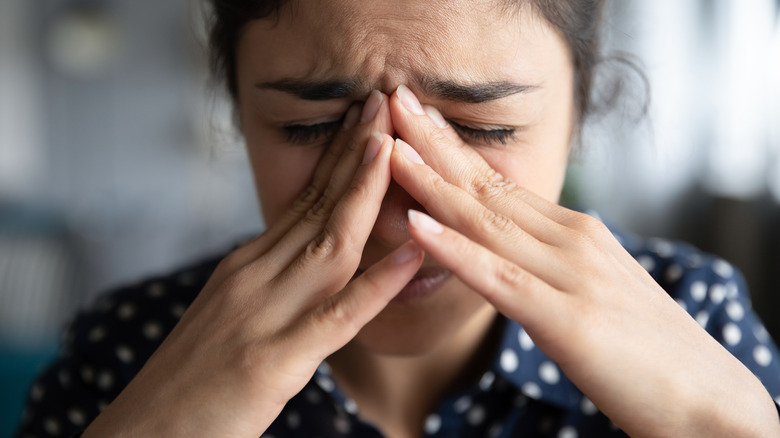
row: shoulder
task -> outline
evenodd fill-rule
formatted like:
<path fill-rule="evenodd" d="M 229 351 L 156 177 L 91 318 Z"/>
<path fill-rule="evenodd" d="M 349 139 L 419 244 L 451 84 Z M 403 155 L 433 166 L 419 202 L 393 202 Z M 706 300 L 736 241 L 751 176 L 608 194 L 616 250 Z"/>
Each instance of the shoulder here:
<path fill-rule="evenodd" d="M 754 373 L 758 376 L 776 400 L 780 400 L 780 353 L 763 324 L 753 309 L 747 285 L 739 270 L 723 259 L 701 251 L 687 243 L 661 239 L 645 239 L 620 231 L 612 230 L 615 236 L 632 256 L 644 267 L 657 283 L 715 339 Z"/>
<path fill-rule="evenodd" d="M 163 275 L 154 276 L 106 293 L 98 297 L 91 306 L 79 312 L 64 335 L 63 344 L 67 355 L 69 349 L 89 352 L 94 356 L 98 355 L 118 368 L 126 368 L 133 371 L 138 370 L 172 329 L 201 290 L 216 267 L 221 257 L 209 258 Z"/>
<path fill-rule="evenodd" d="M 656 238 L 643 238 L 612 227 L 609 227 L 615 237 L 632 256 L 645 268 L 655 281 L 683 307 L 690 312 L 711 305 L 721 305 L 736 301 L 749 305 L 749 296 L 744 279 L 739 270 L 721 258 L 704 252 L 685 242 Z"/>
<path fill-rule="evenodd" d="M 66 436 L 77 433 L 94 419 L 125 387 L 159 346 L 203 287 L 222 257 L 205 260 L 163 275 L 152 277 L 101 295 L 89 306 L 78 313 L 63 336 L 61 354 L 38 377 L 29 391 L 25 415 L 18 436 L 52 434 Z"/>

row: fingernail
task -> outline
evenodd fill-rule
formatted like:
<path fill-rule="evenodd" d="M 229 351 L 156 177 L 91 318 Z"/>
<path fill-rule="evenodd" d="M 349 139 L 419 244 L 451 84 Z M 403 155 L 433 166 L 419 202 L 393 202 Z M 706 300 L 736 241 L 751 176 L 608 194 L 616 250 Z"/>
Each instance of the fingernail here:
<path fill-rule="evenodd" d="M 415 242 L 411 241 L 398 248 L 391 256 L 391 261 L 395 264 L 400 265 L 408 262 L 415 258 L 420 253 L 420 249 Z"/>
<path fill-rule="evenodd" d="M 378 154 L 380 148 L 382 144 L 383 140 L 382 134 L 377 131 L 373 131 L 369 139 L 365 150 L 363 159 L 362 164 L 366 164 L 372 161 Z"/>
<path fill-rule="evenodd" d="M 424 109 L 427 114 L 437 127 L 442 128 L 446 128 L 448 124 L 439 111 L 434 107 L 429 105 L 425 105 Z"/>
<path fill-rule="evenodd" d="M 356 103 L 351 106 L 347 112 L 344 118 L 343 125 L 343 129 L 350 129 L 356 125 L 359 119 L 361 110 L 360 105 Z"/>
<path fill-rule="evenodd" d="M 381 104 L 383 99 L 382 94 L 377 89 L 371 92 L 369 97 L 365 102 L 360 120 L 360 123 L 364 123 L 373 119 L 376 115 Z"/>
<path fill-rule="evenodd" d="M 395 139 L 395 149 L 399 151 L 404 157 L 413 162 L 419 164 L 424 164 L 424 162 L 419 154 L 409 145 L 401 139 Z"/>
<path fill-rule="evenodd" d="M 406 109 L 414 114 L 419 115 L 424 115 L 425 113 L 419 101 L 414 94 L 409 88 L 404 85 L 400 85 L 397 89 L 397 93 L 403 105 Z"/>
<path fill-rule="evenodd" d="M 443 232 L 443 228 L 441 224 L 429 216 L 418 211 L 410 209 L 408 212 L 408 217 L 412 226 L 422 231 L 434 234 L 440 234 Z"/>

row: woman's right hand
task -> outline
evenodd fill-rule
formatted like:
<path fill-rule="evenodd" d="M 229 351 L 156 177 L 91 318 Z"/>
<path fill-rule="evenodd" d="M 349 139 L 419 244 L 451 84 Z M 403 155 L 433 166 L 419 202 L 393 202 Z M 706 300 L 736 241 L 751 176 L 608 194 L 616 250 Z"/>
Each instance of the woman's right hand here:
<path fill-rule="evenodd" d="M 231 253 L 221 262 L 205 286 L 173 331 L 116 400 L 92 423 L 83 436 L 202 436 L 257 437 L 272 423 L 287 402 L 306 385 L 321 362 L 352 339 L 413 276 L 423 261 L 423 252 L 412 242 L 407 242 L 352 281 L 390 181 L 389 159 L 392 149 L 392 126 L 386 96 L 374 91 L 362 110 L 356 104 L 347 114 L 344 125 L 321 160 L 310 185 L 283 217 L 256 239 Z"/>

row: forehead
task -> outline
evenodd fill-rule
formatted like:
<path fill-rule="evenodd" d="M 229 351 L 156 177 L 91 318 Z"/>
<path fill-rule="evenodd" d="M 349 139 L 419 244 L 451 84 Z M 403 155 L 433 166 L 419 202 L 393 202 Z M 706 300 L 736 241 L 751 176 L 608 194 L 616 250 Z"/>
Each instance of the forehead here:
<path fill-rule="evenodd" d="M 561 37 L 527 6 L 508 5 L 499 0 L 325 0 L 319 1 L 293 1 L 281 10 L 278 19 L 255 20 L 247 25 L 238 47 L 238 62 L 251 70 L 258 81 L 287 77 L 312 79 L 357 78 L 365 82 L 365 89 L 393 90 L 399 83 L 411 83 L 418 78 L 429 76 L 462 81 L 498 80 L 522 77 L 543 81 L 544 72 L 569 56 Z"/>

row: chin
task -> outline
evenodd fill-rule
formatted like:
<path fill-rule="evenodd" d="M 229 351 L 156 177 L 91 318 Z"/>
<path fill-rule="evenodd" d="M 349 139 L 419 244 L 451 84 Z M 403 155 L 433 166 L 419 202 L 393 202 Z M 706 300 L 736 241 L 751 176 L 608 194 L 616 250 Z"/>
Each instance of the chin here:
<path fill-rule="evenodd" d="M 378 315 L 361 330 L 352 342 L 354 346 L 374 354 L 404 357 L 425 355 L 434 353 L 462 335 L 470 329 L 471 323 L 477 315 L 485 316 L 485 312 L 495 315 L 495 311 L 484 299 L 461 283 L 455 278 L 451 278 L 435 295 L 419 300 L 397 302 L 393 301 Z"/>

